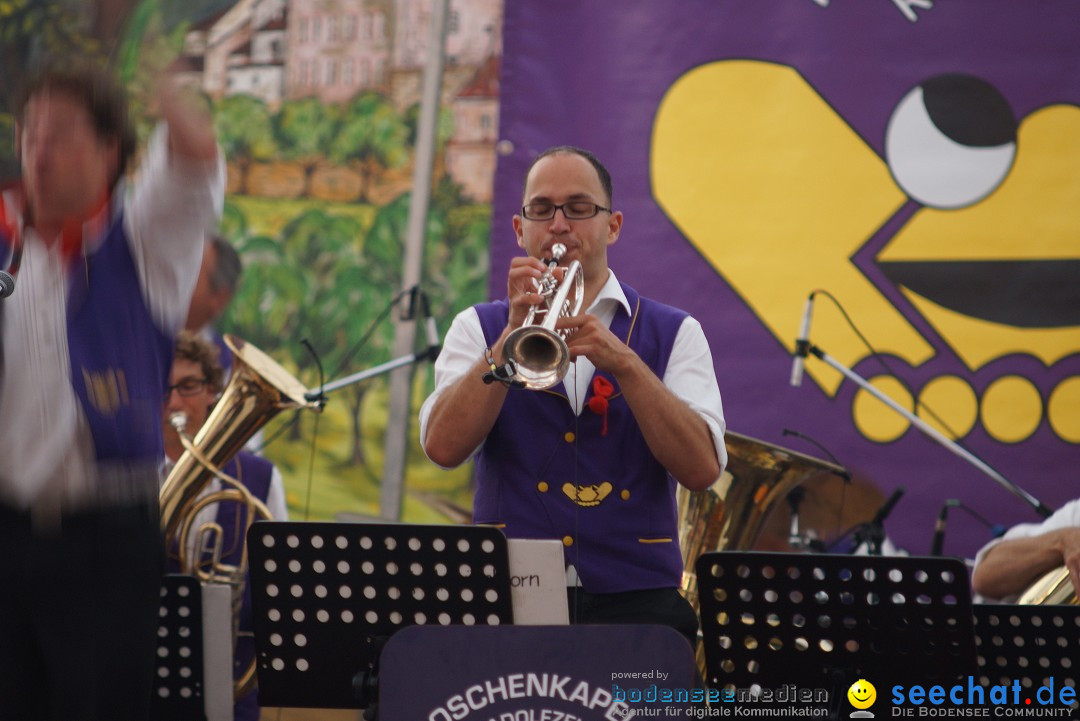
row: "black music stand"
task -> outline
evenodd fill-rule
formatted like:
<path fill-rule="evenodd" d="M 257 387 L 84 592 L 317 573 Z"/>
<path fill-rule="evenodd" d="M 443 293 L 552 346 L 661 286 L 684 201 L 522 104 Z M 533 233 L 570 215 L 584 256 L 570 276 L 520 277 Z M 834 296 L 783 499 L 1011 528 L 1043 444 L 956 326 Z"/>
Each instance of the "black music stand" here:
<path fill-rule="evenodd" d="M 204 721 L 205 715 L 203 656 L 202 590 L 197 578 L 187 575 L 166 575 L 162 581 L 157 648 L 151 716 L 156 721 Z"/>
<path fill-rule="evenodd" d="M 830 718 L 839 716 L 839 703 L 852 683 L 860 679 L 888 679 L 889 684 L 950 684 L 977 671 L 968 573 L 959 559 L 747 552 L 704 553 L 697 562 L 708 686 L 725 689 L 750 689 L 756 685 L 768 688 L 793 682 L 805 688 L 825 687 L 829 690 Z"/>
<path fill-rule="evenodd" d="M 1066 605 L 1011 605 L 977 604 L 973 607 L 979 683 L 984 686 L 999 685 L 1011 686 L 1015 680 L 1026 690 L 1046 685 L 1053 677 L 1057 684 L 1076 688 L 1080 679 L 1080 606 Z"/>
<path fill-rule="evenodd" d="M 371 708 L 377 700 L 378 658 L 384 644 L 393 633 L 410 625 L 508 625 L 513 623 L 506 537 L 497 528 L 474 526 L 259 521 L 248 532 L 255 640 L 260 705 L 268 706 L 327 708 Z"/>

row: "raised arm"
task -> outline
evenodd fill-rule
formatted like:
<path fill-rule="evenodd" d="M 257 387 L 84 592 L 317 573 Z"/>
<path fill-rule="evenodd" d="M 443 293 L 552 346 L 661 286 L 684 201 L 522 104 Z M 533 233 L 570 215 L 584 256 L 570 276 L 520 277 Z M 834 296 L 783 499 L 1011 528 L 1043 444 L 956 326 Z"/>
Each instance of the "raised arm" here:
<path fill-rule="evenodd" d="M 209 109 L 204 102 L 190 91 L 178 88 L 172 78 L 164 78 L 157 94 L 157 107 L 161 122 L 152 135 L 142 159 L 126 206 L 125 217 L 129 230 L 129 240 L 138 267 L 144 295 L 159 327 L 171 332 L 182 326 L 201 261 L 205 234 L 216 229 L 224 201 L 225 172 L 224 161 L 217 146 Z"/>
<path fill-rule="evenodd" d="M 156 97 L 159 116 L 168 128 L 168 144 L 170 155 L 190 161 L 215 162 L 218 154 L 216 139 L 209 108 L 206 102 L 189 89 L 181 87 L 174 77 L 166 76 L 159 85 Z"/>

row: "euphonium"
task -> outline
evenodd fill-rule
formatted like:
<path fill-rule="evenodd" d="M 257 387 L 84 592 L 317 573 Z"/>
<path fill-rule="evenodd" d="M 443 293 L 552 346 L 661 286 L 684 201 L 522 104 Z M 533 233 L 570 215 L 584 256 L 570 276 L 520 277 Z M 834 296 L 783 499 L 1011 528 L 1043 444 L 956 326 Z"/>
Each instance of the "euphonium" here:
<path fill-rule="evenodd" d="M 704 552 L 751 549 L 768 517 L 793 489 L 819 473 L 847 474 L 840 466 L 729 431 L 724 435 L 729 458 L 727 466 L 721 477 L 711 488 L 701 492 L 690 492 L 680 485 L 677 490 L 679 538 L 684 564 L 682 592 L 699 612 L 698 585 L 695 567 L 698 557 Z"/>
<path fill-rule="evenodd" d="M 791 491 L 814 476 L 823 472 L 845 475 L 846 471 L 839 466 L 729 431 L 724 434 L 729 461 L 721 477 L 708 490 L 693 493 L 680 485 L 677 490 L 678 530 L 684 565 L 681 592 L 700 616 L 699 586 L 696 569 L 697 558 L 705 552 L 750 550 L 769 516 Z M 695 651 L 699 669 L 705 674 L 705 646 L 700 640 Z"/>
<path fill-rule="evenodd" d="M 230 335 L 224 341 L 234 355 L 232 375 L 220 398 L 192 441 L 183 432 L 184 414 L 175 414 L 169 420 L 177 430 L 185 449 L 165 480 L 160 491 L 161 526 L 167 548 L 178 549 L 182 572 L 194 574 L 204 583 L 225 583 L 232 586 L 235 612 L 242 596 L 247 564 L 246 547 L 239 567 L 220 563 L 222 542 L 220 525 L 210 524 L 193 529 L 195 518 L 203 508 L 226 501 L 236 502 L 246 509 L 246 523 L 271 516 L 266 507 L 241 484 L 220 470 L 260 428 L 280 411 L 291 408 L 321 408 L 305 398 L 306 388 L 278 364 L 254 346 Z M 255 668 L 253 662 L 234 686 L 236 698 L 246 694 L 255 683 Z M 223 480 L 222 491 L 200 497 L 214 476 Z M 201 562 L 202 551 L 209 544 L 212 558 L 209 563 Z"/>
<path fill-rule="evenodd" d="M 1017 602 L 1018 604 L 1033 605 L 1080 605 L 1076 589 L 1073 584 L 1068 570 L 1064 565 L 1043 575 L 1033 583 L 1022 593 Z"/>
<path fill-rule="evenodd" d="M 580 263 L 575 260 L 565 267 L 561 283 L 554 277 L 558 262 L 566 253 L 566 246 L 557 242 L 552 248 L 552 258 L 547 260 L 548 268 L 539 280 L 538 292 L 545 297 L 543 303 L 531 307 L 521 327 L 510 332 L 504 343 L 504 355 L 516 366 L 513 380 L 520 381 L 529 390 L 541 390 L 552 387 L 562 380 L 569 368 L 570 356 L 566 340 L 569 333 L 555 327 L 560 318 L 577 316 L 584 298 L 584 275 Z"/>

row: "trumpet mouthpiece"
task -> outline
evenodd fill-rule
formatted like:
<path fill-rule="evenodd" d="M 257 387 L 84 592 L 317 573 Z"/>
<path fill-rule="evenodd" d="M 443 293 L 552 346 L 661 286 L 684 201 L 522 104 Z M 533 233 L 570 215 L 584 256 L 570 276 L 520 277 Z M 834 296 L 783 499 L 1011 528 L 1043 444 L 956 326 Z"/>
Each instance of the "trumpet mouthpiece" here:
<path fill-rule="evenodd" d="M 179 433 L 183 433 L 186 428 L 188 420 L 187 415 L 182 412 L 175 412 L 169 415 L 169 425 Z"/>

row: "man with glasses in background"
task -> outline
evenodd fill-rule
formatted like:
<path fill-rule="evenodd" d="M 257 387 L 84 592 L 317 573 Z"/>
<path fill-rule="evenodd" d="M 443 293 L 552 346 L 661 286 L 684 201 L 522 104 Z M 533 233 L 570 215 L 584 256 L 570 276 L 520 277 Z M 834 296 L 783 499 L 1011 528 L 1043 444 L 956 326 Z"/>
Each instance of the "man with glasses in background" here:
<path fill-rule="evenodd" d="M 174 361 L 164 398 L 162 423 L 168 472 L 185 450 L 172 421 L 177 414 L 182 414 L 184 433 L 192 439 L 202 427 L 221 392 L 224 372 L 218 360 L 216 345 L 185 329 L 177 338 Z M 265 504 L 273 520 L 287 520 L 286 500 L 281 474 L 271 462 L 242 450 L 221 469 L 224 474 L 242 483 L 255 498 Z M 208 523 L 218 523 L 224 532 L 220 563 L 240 566 L 247 531 L 246 508 L 232 501 L 208 506 L 196 515 L 191 527 L 196 529 Z M 234 650 L 234 672 L 237 676 L 245 671 L 254 657 L 253 624 L 250 590 L 246 579 L 238 625 L 239 631 Z M 237 721 L 257 721 L 260 713 L 256 694 L 253 690 L 235 702 L 233 718 Z M 169 548 L 169 572 L 180 572 L 177 548 Z M 220 491 L 223 483 L 214 477 L 199 498 Z M 193 539 L 188 539 L 187 557 L 196 555 Z M 206 566 L 210 561 L 210 554 L 203 552 L 199 563 Z"/>
<path fill-rule="evenodd" d="M 475 522 L 501 526 L 509 538 L 552 538 L 564 542 L 571 621 L 578 623 L 658 623 L 674 627 L 695 643 L 698 619 L 678 592 L 683 566 L 677 540 L 676 481 L 692 491 L 707 489 L 721 474 L 726 462 L 723 411 L 709 347 L 699 323 L 682 311 L 648 299 L 618 281 L 607 265 L 607 250 L 620 236 L 624 214 L 613 209 L 610 173 L 592 153 L 564 145 L 539 154 L 526 173 L 521 214 L 512 217 L 517 242 L 527 255 L 513 259 L 508 274 L 508 299 L 469 308 L 455 318 L 435 367 L 436 387 L 420 411 L 421 441 L 429 458 L 442 467 L 453 467 L 476 457 Z M 567 344 L 573 362 L 562 383 L 547 391 L 529 391 L 490 381 L 489 373 L 504 368 L 503 346 L 509 332 L 522 325 L 530 308 L 544 301 L 536 287 L 557 242 L 567 247 L 561 264 L 580 261 L 584 275 L 583 314 L 560 320 L 557 327 L 573 330 Z"/>

